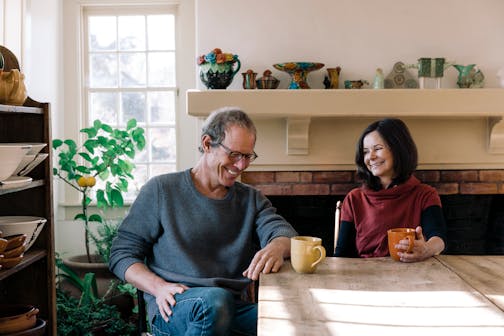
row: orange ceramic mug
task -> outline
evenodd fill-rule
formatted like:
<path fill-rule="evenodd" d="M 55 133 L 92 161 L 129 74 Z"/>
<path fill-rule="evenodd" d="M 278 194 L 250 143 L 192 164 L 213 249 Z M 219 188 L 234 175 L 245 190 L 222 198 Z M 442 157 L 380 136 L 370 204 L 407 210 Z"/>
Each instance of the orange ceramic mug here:
<path fill-rule="evenodd" d="M 390 256 L 395 260 L 399 262 L 400 258 L 396 252 L 405 252 L 409 253 L 413 251 L 415 237 L 416 237 L 415 229 L 409 228 L 395 228 L 387 230 L 388 238 L 388 244 Z M 402 250 L 398 250 L 395 246 L 400 241 L 405 239 L 409 239 L 409 245 L 406 251 Z"/>
<path fill-rule="evenodd" d="M 318 264 L 324 260 L 326 256 L 326 251 L 322 244 L 322 238 L 306 236 L 297 236 L 291 238 L 291 263 L 294 270 L 299 273 L 314 273 Z"/>

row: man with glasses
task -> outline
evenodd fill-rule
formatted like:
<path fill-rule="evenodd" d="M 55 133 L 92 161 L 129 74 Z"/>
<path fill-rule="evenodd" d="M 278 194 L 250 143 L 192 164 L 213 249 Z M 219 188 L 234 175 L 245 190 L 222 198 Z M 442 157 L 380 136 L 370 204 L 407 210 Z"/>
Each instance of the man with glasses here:
<path fill-rule="evenodd" d="M 110 268 L 118 276 L 144 291 L 153 333 L 159 335 L 256 335 L 257 326 L 257 304 L 241 300 L 241 295 L 253 279 L 257 280 L 260 273 L 277 272 L 290 252 L 290 238 L 298 233 L 279 215 L 264 195 L 251 187 L 236 181 L 239 176 L 258 156 L 255 152 L 256 130 L 252 120 L 238 108 L 224 108 L 214 112 L 208 117 L 203 126 L 199 150 L 202 155 L 193 169 L 154 177 L 144 186 L 121 225 L 111 251 Z"/>

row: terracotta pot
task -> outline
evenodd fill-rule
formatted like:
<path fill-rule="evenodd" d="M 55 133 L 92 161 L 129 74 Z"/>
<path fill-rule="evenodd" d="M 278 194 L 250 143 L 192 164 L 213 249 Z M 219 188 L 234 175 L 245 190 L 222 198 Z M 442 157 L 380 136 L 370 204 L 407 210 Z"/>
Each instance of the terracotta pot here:
<path fill-rule="evenodd" d="M 69 267 L 82 279 L 86 273 L 95 273 L 99 297 L 103 297 L 109 288 L 111 280 L 119 280 L 109 269 L 107 264 L 102 262 L 100 256 L 96 255 L 91 255 L 91 263 L 87 262 L 87 255 L 77 255 L 63 260 L 64 264 Z M 68 288 L 69 284 L 64 284 L 65 290 L 69 290 L 71 294 L 77 297 L 80 297 L 81 293 L 74 288 Z"/>
<path fill-rule="evenodd" d="M 31 328 L 35 326 L 37 321 L 37 314 L 39 313 L 39 309 L 31 305 L 15 304 L 2 304 L 0 307 L 0 334 L 8 334 L 23 331 Z"/>

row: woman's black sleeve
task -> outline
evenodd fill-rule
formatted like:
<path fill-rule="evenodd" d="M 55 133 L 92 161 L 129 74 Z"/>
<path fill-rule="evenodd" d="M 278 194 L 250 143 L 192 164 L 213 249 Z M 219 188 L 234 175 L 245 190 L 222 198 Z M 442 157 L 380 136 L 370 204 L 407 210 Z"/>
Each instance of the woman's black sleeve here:
<path fill-rule="evenodd" d="M 341 221 L 339 230 L 337 243 L 336 248 L 334 255 L 336 257 L 358 257 L 358 254 L 356 246 L 356 231 L 355 226 L 353 222 Z"/>
<path fill-rule="evenodd" d="M 444 241 L 445 245 L 445 250 L 447 245 L 447 230 L 445 221 L 442 209 L 440 206 L 431 206 L 422 211 L 421 217 L 421 225 L 424 237 L 427 240 L 434 236 L 438 236 Z"/>

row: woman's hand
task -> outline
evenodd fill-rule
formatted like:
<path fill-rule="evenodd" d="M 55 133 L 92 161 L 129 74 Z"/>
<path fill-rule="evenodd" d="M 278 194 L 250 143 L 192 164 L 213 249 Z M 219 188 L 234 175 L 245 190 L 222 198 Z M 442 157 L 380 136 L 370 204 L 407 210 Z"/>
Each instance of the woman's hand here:
<path fill-rule="evenodd" d="M 441 238 L 435 236 L 430 239 L 426 242 L 423 235 L 421 225 L 415 228 L 416 234 L 416 238 L 414 244 L 413 251 L 409 253 L 406 252 L 398 252 L 399 257 L 401 262 L 415 262 L 422 261 L 431 257 L 441 252 L 444 248 L 444 243 Z M 395 247 L 401 250 L 406 251 L 409 245 L 409 240 L 403 238 Z"/>

